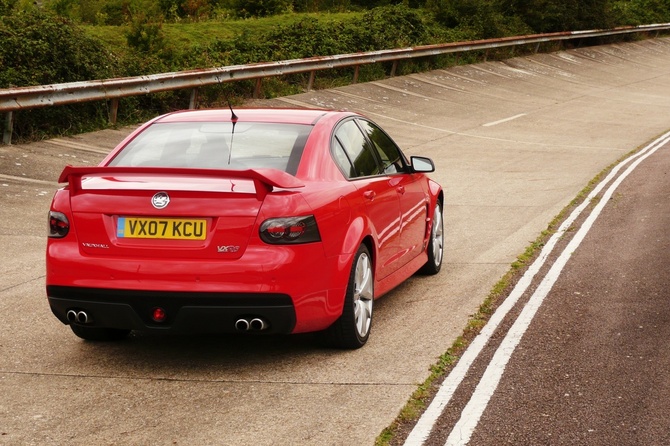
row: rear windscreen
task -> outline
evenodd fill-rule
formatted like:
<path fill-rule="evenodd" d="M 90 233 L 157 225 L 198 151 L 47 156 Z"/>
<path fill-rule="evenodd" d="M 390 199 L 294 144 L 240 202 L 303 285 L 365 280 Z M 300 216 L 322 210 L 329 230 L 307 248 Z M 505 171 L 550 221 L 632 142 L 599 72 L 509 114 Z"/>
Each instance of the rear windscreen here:
<path fill-rule="evenodd" d="M 234 125 L 230 122 L 189 122 L 187 123 L 154 123 L 137 136 L 112 159 L 108 166 L 132 166 L 171 167 L 229 169 L 275 168 L 295 175 L 305 142 L 312 128 L 310 125 L 247 122 L 238 122 Z"/>

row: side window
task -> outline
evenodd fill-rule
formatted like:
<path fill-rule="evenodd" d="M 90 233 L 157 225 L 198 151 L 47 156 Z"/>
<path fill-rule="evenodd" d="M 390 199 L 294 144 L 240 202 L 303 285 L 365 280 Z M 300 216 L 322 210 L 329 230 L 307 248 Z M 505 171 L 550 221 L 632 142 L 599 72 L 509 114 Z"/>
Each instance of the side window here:
<path fill-rule="evenodd" d="M 333 150 L 336 161 L 345 174 L 349 171 L 350 177 L 356 177 L 377 175 L 382 173 L 379 165 L 376 159 L 372 148 L 359 128 L 353 120 L 349 120 L 339 126 L 335 133 L 335 138 Z M 344 162 L 345 156 L 348 162 Z M 344 153 L 342 157 L 342 148 Z"/>
<path fill-rule="evenodd" d="M 333 144 L 333 153 L 335 161 L 347 178 L 355 178 L 357 175 L 356 171 L 353 165 L 349 159 L 344 149 L 337 138 L 335 138 Z"/>
<path fill-rule="evenodd" d="M 374 124 L 368 121 L 363 120 L 359 120 L 359 123 L 369 138 L 382 162 L 383 173 L 388 174 L 399 173 L 405 171 L 405 166 L 403 162 L 403 157 L 398 147 L 390 137 L 378 127 Z"/>

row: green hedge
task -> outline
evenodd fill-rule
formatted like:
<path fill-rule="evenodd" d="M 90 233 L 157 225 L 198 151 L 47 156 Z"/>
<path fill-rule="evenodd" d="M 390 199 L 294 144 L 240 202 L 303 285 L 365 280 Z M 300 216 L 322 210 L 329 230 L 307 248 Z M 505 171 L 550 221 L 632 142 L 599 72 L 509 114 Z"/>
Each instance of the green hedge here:
<path fill-rule="evenodd" d="M 478 0 L 381 0 L 370 2 L 347 0 L 147 0 L 43 0 L 44 7 L 40 9 L 27 0 L 0 0 L 0 88 L 39 85 L 141 75 L 190 69 L 322 56 L 532 33 L 666 22 L 670 22 L 670 0 Z M 14 141 L 27 140 L 103 127 L 108 121 L 109 103 L 88 103 L 76 105 L 16 112 L 14 122 Z M 198 22 L 170 23 L 170 39 L 163 26 L 171 20 L 198 20 L 232 9 L 250 15 L 265 15 L 292 9 L 307 10 L 361 8 L 360 13 L 336 15 L 284 14 L 270 26 L 257 26 L 255 19 L 241 23 L 254 24 L 231 38 L 202 37 L 195 43 L 180 39 L 179 28 L 198 26 Z M 157 114 L 187 106 L 189 91 L 177 91 L 123 99 L 117 116 L 120 123 L 136 122 Z M 249 97 L 255 88 L 253 81 L 226 84 L 201 89 L 201 106 L 215 106 Z M 309 75 L 294 75 L 263 80 L 263 93 L 267 98 L 303 91 Z M 84 18 L 105 23 L 112 19 L 124 26 L 108 27 L 124 34 L 113 47 L 91 37 L 78 25 Z M 451 55 L 401 62 L 398 74 L 427 70 L 450 63 Z M 317 87 L 330 87 L 351 82 L 352 68 L 318 72 Z M 382 78 L 390 72 L 390 63 L 361 67 L 360 81 Z M 467 53 L 460 61 L 476 60 L 477 54 Z M 230 18 L 211 22 L 225 28 Z M 362 9 L 365 3 L 379 6 L 369 10 Z M 500 57 L 507 57 L 507 51 L 500 50 Z"/>

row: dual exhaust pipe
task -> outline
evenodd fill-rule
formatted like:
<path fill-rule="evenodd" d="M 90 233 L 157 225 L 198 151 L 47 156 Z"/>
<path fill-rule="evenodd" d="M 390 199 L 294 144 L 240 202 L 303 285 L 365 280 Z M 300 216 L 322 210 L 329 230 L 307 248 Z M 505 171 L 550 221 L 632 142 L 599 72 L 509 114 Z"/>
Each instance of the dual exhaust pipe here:
<path fill-rule="evenodd" d="M 91 319 L 85 311 L 69 310 L 66 315 L 68 321 L 71 323 L 86 324 L 91 322 Z"/>
<path fill-rule="evenodd" d="M 264 319 L 256 317 L 252 319 L 239 318 L 235 323 L 235 329 L 238 331 L 262 331 L 268 328 L 269 324 Z"/>
<path fill-rule="evenodd" d="M 238 331 L 261 331 L 266 330 L 269 326 L 268 322 L 261 318 L 256 317 L 251 319 L 240 318 L 235 323 L 235 329 Z M 66 316 L 69 323 L 86 324 L 91 323 L 91 319 L 85 311 L 81 310 L 78 311 L 74 310 L 68 310 Z"/>

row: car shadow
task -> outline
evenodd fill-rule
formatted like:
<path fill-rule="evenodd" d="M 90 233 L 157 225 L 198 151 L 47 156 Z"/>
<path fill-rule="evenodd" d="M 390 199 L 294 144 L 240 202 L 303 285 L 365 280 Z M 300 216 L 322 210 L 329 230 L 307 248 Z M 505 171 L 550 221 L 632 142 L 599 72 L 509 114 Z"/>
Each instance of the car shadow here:
<path fill-rule="evenodd" d="M 351 360 L 363 363 L 385 356 L 390 331 L 397 330 L 397 312 L 402 312 L 405 299 L 406 285 L 402 284 L 375 303 L 375 319 L 370 340 L 362 349 L 346 350 L 327 347 L 318 333 L 283 335 L 268 335 L 247 333 L 237 334 L 215 334 L 167 335 L 132 332 L 127 339 L 115 342 L 92 342 L 74 338 L 72 333 L 63 333 L 67 338 L 61 339 L 59 351 L 48 362 L 51 369 L 70 374 L 125 378 L 232 382 L 263 381 L 291 382 L 296 381 L 312 382 L 331 381 L 335 375 L 338 381 L 355 381 L 360 379 L 357 369 L 347 365 Z"/>

